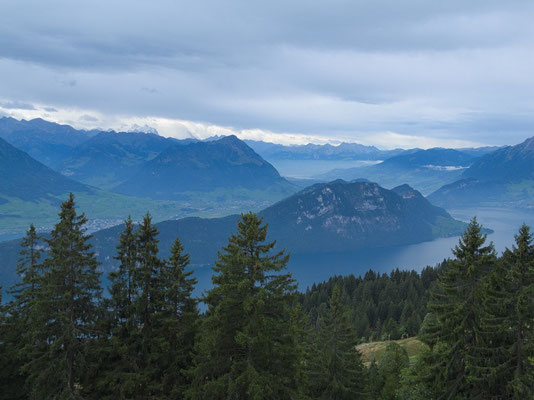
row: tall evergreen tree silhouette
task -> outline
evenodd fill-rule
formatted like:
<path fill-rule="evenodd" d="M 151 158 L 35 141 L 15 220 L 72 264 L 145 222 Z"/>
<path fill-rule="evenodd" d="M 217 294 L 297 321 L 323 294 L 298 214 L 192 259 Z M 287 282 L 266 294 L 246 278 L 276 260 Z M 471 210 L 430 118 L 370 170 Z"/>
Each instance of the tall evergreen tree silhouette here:
<path fill-rule="evenodd" d="M 298 384 L 299 354 L 291 321 L 291 307 L 295 300 L 295 283 L 285 270 L 288 257 L 284 252 L 272 253 L 275 242 L 265 243 L 268 229 L 254 213 L 243 214 L 238 224 L 238 232 L 230 236 L 228 244 L 219 255 L 212 279 L 214 286 L 203 299 L 208 308 L 200 330 L 193 367 L 191 371 L 192 385 L 187 395 L 192 399 L 291 399 L 296 397 L 299 391 Z"/>
<path fill-rule="evenodd" d="M 32 320 L 32 335 L 34 343 L 46 343 L 46 352 L 32 359 L 28 366 L 30 384 L 34 387 L 37 398 L 58 399 L 79 399 L 81 383 L 85 377 L 87 342 L 94 336 L 98 302 L 101 295 L 101 291 L 97 269 L 98 263 L 88 241 L 91 237 L 86 234 L 85 225 L 87 221 L 84 214 L 77 215 L 75 207 L 74 196 L 70 194 L 69 199 L 62 203 L 59 219 L 47 241 L 49 248 L 49 256 L 44 262 L 46 274 L 41 288 L 37 293 L 34 307 L 38 317 Z"/>

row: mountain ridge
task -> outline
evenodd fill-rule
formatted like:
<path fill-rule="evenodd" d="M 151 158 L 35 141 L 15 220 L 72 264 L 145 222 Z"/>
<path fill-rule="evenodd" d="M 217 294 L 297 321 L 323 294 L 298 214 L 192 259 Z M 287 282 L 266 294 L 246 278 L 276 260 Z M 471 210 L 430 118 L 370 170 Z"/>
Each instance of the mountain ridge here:
<path fill-rule="evenodd" d="M 141 185 L 143 193 L 155 198 L 164 198 L 169 199 L 180 198 L 181 193 L 192 191 L 208 192 L 221 187 L 236 189 L 241 188 L 253 190 L 274 187 L 284 190 L 293 190 L 293 185 L 286 181 L 271 164 L 266 161 L 245 143 L 232 135 L 215 141 L 203 142 L 194 142 L 180 146 L 171 146 L 147 163 L 129 180 L 116 187 L 115 191 L 125 194 L 138 195 Z"/>
<path fill-rule="evenodd" d="M 463 172 L 459 179 L 439 188 L 428 196 L 429 200 L 443 207 L 455 207 L 479 205 L 498 205 L 510 207 L 523 207 L 530 208 L 534 207 L 534 136 L 516 145 L 504 147 L 484 156 L 479 159 Z"/>

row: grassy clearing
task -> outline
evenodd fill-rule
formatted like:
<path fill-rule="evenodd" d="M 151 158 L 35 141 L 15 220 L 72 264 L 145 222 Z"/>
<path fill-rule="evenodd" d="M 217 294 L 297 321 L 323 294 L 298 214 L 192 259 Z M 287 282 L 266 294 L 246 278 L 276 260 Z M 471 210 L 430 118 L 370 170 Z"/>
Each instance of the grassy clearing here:
<path fill-rule="evenodd" d="M 357 346 L 357 348 L 360 352 L 362 356 L 362 360 L 365 365 L 369 365 L 372 360 L 378 361 L 381 355 L 385 350 L 386 346 L 391 342 L 395 342 L 407 350 L 411 365 L 414 362 L 416 358 L 427 346 L 415 337 L 409 338 L 393 341 L 385 341 L 365 343 Z"/>

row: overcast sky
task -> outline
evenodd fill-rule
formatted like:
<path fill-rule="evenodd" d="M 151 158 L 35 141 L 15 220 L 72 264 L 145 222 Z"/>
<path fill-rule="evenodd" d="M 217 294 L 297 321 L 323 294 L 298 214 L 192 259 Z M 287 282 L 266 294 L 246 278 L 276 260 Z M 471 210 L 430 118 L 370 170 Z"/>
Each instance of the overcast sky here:
<path fill-rule="evenodd" d="M 289 143 L 351 141 L 383 147 L 457 147 L 473 145 L 515 144 L 534 134 L 534 1 L 449 0 L 445 1 L 411 0 L 245 1 L 132 1 L 107 1 L 1 0 L 0 9 L 0 114 L 23 118 L 39 117 L 84 128 L 128 129 L 133 124 L 152 126 L 165 135 L 183 137 L 191 134 L 198 137 L 235 132 L 240 136 Z"/>

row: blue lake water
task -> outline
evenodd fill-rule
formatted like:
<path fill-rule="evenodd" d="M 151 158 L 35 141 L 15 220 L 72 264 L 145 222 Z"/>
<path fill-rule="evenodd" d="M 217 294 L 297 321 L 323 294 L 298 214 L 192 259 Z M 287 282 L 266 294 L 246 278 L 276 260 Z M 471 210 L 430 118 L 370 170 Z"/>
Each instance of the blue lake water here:
<path fill-rule="evenodd" d="M 275 160 L 267 159 L 279 172 L 283 176 L 297 178 L 311 178 L 317 175 L 328 172 L 334 169 L 342 169 L 372 165 L 377 163 L 380 161 L 354 160 Z"/>
<path fill-rule="evenodd" d="M 301 255 L 296 254 L 291 256 L 288 266 L 289 270 L 297 281 L 300 290 L 304 290 L 313 283 L 325 281 L 334 275 L 363 274 L 370 269 L 380 272 L 389 272 L 395 268 L 420 270 L 428 265 L 433 266 L 447 258 L 452 257 L 451 249 L 458 243 L 459 237 L 451 237 L 410 245 L 359 250 L 354 252 L 325 254 Z M 497 208 L 469 208 L 465 209 L 448 210 L 458 220 L 469 221 L 475 214 L 482 225 L 495 231 L 488 235 L 488 240 L 493 241 L 496 248 L 499 253 L 507 247 L 511 247 L 514 241 L 514 237 L 523 221 L 534 228 L 534 211 Z M 210 287 L 211 268 L 206 268 L 197 269 L 196 274 L 199 280 L 198 289 L 201 291 Z"/>

